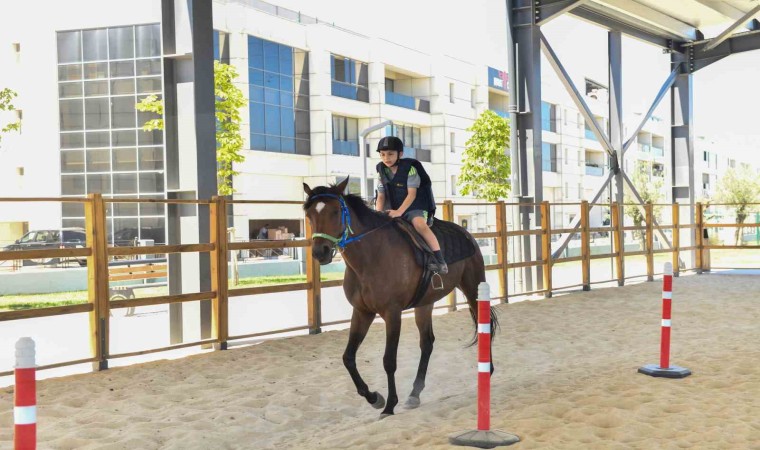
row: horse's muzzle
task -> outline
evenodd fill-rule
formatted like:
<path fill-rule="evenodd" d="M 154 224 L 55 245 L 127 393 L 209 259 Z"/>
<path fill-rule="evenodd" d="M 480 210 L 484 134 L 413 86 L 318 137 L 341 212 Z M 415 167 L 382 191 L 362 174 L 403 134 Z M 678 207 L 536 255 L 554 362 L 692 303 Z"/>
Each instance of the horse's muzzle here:
<path fill-rule="evenodd" d="M 312 252 L 313 256 L 321 265 L 325 265 L 331 263 L 333 258 L 333 247 L 327 244 L 315 244 L 312 248 Z"/>

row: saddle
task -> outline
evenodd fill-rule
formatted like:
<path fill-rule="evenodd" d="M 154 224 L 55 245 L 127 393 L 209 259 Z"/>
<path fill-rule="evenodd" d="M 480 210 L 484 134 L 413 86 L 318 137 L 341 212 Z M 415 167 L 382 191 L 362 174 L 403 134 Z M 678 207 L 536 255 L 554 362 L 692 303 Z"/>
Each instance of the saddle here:
<path fill-rule="evenodd" d="M 433 252 L 411 223 L 401 218 L 395 218 L 393 225 L 411 246 L 414 251 L 416 263 L 422 267 L 423 274 L 413 297 L 405 309 L 415 308 L 424 295 L 434 276 L 438 277 L 441 286 L 437 289 L 442 289 L 442 281 L 439 274 L 435 273 L 428 268 L 430 262 L 434 260 Z M 470 257 L 476 252 L 476 245 L 465 229 L 454 223 L 434 218 L 431 229 L 438 240 L 445 261 L 449 265 Z M 434 285 L 434 290 L 438 286 Z"/>

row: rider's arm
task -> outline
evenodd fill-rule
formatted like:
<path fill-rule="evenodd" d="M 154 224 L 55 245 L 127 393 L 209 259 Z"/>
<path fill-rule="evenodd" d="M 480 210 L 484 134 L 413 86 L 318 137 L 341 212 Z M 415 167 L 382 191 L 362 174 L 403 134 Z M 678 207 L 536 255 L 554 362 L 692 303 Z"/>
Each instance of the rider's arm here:
<path fill-rule="evenodd" d="M 385 201 L 385 196 L 384 192 L 382 192 L 378 191 L 377 196 L 377 198 L 375 208 L 378 211 L 384 211 Z"/>

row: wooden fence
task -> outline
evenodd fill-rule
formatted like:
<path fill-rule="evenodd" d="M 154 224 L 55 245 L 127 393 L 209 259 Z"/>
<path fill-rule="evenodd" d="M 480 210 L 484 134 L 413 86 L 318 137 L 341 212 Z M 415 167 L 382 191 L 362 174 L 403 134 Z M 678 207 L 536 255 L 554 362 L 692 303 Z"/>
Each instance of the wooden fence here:
<path fill-rule="evenodd" d="M 320 265 L 311 256 L 311 228 L 306 220 L 305 239 L 281 241 L 228 242 L 227 211 L 230 204 L 256 204 L 301 205 L 300 201 L 233 201 L 219 197 L 208 200 L 107 199 L 98 194 L 92 194 L 85 198 L 0 198 L 0 203 L 57 202 L 76 202 L 84 204 L 87 241 L 85 248 L 69 248 L 0 252 L 0 261 L 22 260 L 44 258 L 87 258 L 88 302 L 74 305 L 0 312 L 0 322 L 6 321 L 81 313 L 89 314 L 91 358 L 66 361 L 39 367 L 45 369 L 92 362 L 94 371 L 108 368 L 108 360 L 201 345 L 213 345 L 218 349 L 226 349 L 228 341 L 304 330 L 318 334 L 322 327 L 344 323 L 350 320 L 323 322 L 321 311 L 321 292 L 323 288 L 342 286 L 342 280 L 320 281 Z M 576 288 L 591 289 L 591 261 L 605 258 L 614 260 L 615 272 L 612 280 L 596 281 L 625 283 L 624 257 L 642 255 L 646 257 L 646 276 L 650 281 L 654 276 L 654 254 L 671 252 L 675 275 L 680 271 L 705 269 L 702 253 L 706 249 L 729 248 L 760 248 L 760 246 L 724 246 L 706 245 L 703 235 L 705 229 L 713 227 L 737 227 L 741 224 L 704 224 L 704 205 L 696 204 L 695 224 L 680 224 L 679 204 L 657 206 L 672 208 L 672 222 L 666 225 L 655 225 L 652 203 L 645 206 L 645 226 L 627 226 L 623 225 L 623 205 L 612 204 L 609 226 L 590 227 L 589 211 L 592 206 L 611 207 L 607 204 L 592 205 L 585 201 L 570 205 L 580 208 L 580 228 L 551 228 L 551 207 L 560 204 L 513 204 L 500 201 L 495 203 L 454 203 L 447 201 L 442 204 L 442 219 L 453 221 L 455 207 L 473 206 L 495 208 L 495 232 L 473 233 L 475 239 L 495 239 L 496 262 L 485 267 L 498 272 L 499 286 L 494 299 L 507 302 L 509 298 L 531 294 L 550 295 L 558 290 Z M 110 353 L 109 348 L 109 322 L 111 310 L 144 306 L 180 303 L 210 299 L 212 307 L 212 334 L 210 338 L 170 346 L 126 353 Z M 208 205 L 210 218 L 210 238 L 208 243 L 134 247 L 108 246 L 106 231 L 106 207 L 107 203 L 148 203 Z M 115 257 L 144 255 L 209 252 L 211 264 L 211 291 L 109 301 L 109 260 Z M 307 294 L 307 324 L 292 328 L 240 335 L 230 335 L 228 324 L 230 298 L 261 294 L 303 291 Z M 306 267 L 306 282 L 231 289 L 228 274 L 229 251 L 303 247 Z M 535 235 L 542 250 L 542 260 L 508 261 L 509 239 Z M 541 267 L 543 288 L 531 291 L 510 292 L 508 278 L 511 270 Z M 542 220 L 540 228 L 525 230 L 508 230 L 508 211 L 525 208 L 540 208 Z M 551 255 L 552 236 L 565 233 L 580 234 L 580 255 L 554 259 Z M 580 283 L 567 286 L 553 286 L 553 265 L 580 261 L 582 274 Z M 626 252 L 624 246 L 624 231 L 643 232 L 646 237 L 644 250 Z M 590 249 L 591 233 L 606 233 L 610 238 L 610 253 L 592 255 Z M 672 230 L 670 248 L 654 249 L 654 231 Z M 681 252 L 696 250 L 695 267 L 685 268 L 679 263 Z M 680 246 L 680 230 L 694 230 L 695 246 Z M 453 293 L 438 307 L 453 311 L 465 303 L 457 303 Z M 10 375 L 12 371 L 0 372 L 0 376 Z"/>

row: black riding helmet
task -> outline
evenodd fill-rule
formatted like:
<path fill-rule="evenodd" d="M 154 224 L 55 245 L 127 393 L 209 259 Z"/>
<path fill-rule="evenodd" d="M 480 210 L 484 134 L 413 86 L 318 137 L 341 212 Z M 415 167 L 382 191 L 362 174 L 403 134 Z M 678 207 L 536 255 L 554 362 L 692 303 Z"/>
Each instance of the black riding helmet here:
<path fill-rule="evenodd" d="M 400 138 L 393 136 L 385 136 L 379 140 L 376 152 L 379 152 L 385 150 L 389 150 L 401 152 L 404 150 L 404 146 L 403 142 Z"/>

